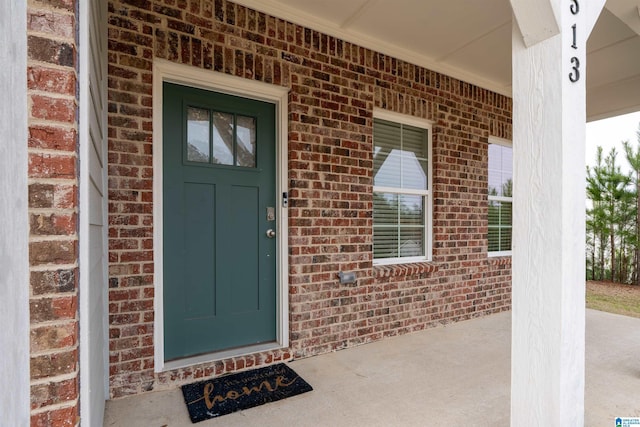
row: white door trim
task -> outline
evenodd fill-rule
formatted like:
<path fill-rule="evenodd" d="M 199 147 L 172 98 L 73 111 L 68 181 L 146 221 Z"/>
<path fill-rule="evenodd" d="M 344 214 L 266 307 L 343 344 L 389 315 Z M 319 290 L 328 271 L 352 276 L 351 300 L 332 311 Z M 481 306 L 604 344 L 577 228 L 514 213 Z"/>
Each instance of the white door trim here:
<path fill-rule="evenodd" d="M 196 364 L 249 354 L 255 352 L 287 347 L 289 345 L 288 304 L 288 211 L 283 205 L 283 194 L 288 191 L 287 181 L 288 171 L 287 155 L 288 151 L 288 88 L 273 85 L 185 65 L 173 63 L 162 59 L 155 59 L 153 67 L 153 166 L 154 266 L 154 286 L 155 290 L 154 305 L 154 359 L 155 373 Z M 256 347 L 249 347 L 214 353 L 168 362 L 164 360 L 163 263 L 163 213 L 162 124 L 163 86 L 164 81 L 273 103 L 276 107 L 276 189 L 278 198 L 277 225 L 278 232 L 277 289 L 277 342 Z"/>

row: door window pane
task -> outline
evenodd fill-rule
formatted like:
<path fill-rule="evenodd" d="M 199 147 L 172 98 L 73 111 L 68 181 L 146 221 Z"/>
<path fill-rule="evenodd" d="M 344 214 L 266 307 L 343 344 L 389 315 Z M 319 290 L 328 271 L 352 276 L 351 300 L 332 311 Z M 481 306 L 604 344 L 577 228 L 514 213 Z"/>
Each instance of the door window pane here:
<path fill-rule="evenodd" d="M 230 114 L 218 112 L 213 112 L 213 164 L 230 165 L 234 165 L 234 116 Z"/>
<path fill-rule="evenodd" d="M 256 162 L 255 154 L 256 152 L 256 119 L 252 117 L 237 116 L 236 133 L 236 165 L 244 167 L 256 167 Z"/>
<path fill-rule="evenodd" d="M 209 111 L 204 109 L 189 107 L 187 110 L 187 161 L 209 163 L 210 159 L 210 141 L 209 124 L 210 122 Z"/>

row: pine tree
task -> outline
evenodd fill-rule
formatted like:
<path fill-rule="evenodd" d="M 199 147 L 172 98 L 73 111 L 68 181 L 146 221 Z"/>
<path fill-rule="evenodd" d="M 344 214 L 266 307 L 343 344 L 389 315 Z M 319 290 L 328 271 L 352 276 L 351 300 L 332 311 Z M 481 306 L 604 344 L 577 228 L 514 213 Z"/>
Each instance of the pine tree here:
<path fill-rule="evenodd" d="M 640 286 L 640 125 L 639 123 L 637 134 L 638 145 L 635 151 L 628 141 L 624 141 L 623 145 L 625 152 L 626 159 L 631 167 L 633 179 L 632 182 L 634 191 L 633 196 L 635 200 L 635 209 L 634 214 L 635 218 L 634 231 L 632 234 L 632 245 L 634 248 L 634 253 L 632 279 L 632 283 Z"/>
<path fill-rule="evenodd" d="M 596 165 L 592 167 L 587 166 L 587 186 L 586 190 L 588 199 L 591 203 L 591 208 L 587 210 L 587 234 L 592 235 L 592 279 L 604 280 L 605 262 L 605 252 L 607 231 L 606 220 L 606 216 L 604 207 L 605 195 L 604 176 L 604 168 L 602 156 L 602 147 L 597 147 L 596 161 Z"/>
<path fill-rule="evenodd" d="M 622 260 L 626 251 L 626 235 L 630 213 L 629 205 L 632 200 L 628 188 L 631 181 L 631 177 L 622 173 L 620 167 L 617 163 L 617 153 L 614 147 L 603 161 L 602 156 L 602 148 L 598 146 L 597 157 L 597 164 L 592 168 L 587 167 L 587 194 L 592 203 L 592 208 L 587 212 L 588 216 L 587 224 L 598 245 L 598 257 L 601 279 L 606 277 L 605 270 L 606 249 L 609 256 L 609 279 L 613 281 L 627 281 L 622 276 L 622 269 L 618 259 Z"/>

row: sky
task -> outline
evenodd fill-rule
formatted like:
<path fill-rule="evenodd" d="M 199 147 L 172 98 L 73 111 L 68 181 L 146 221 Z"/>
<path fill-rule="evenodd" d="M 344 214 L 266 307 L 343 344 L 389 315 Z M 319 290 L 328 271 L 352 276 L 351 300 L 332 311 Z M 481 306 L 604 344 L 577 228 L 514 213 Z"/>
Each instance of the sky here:
<path fill-rule="evenodd" d="M 637 136 L 638 126 L 640 123 L 640 112 L 638 112 L 601 120 L 586 123 L 586 165 L 591 166 L 596 164 L 596 158 L 597 146 L 602 146 L 603 150 L 603 159 L 607 156 L 613 146 L 618 153 L 617 158 L 617 163 L 623 171 L 629 171 L 629 167 L 624 155 L 624 149 L 621 141 L 629 141 L 636 151 L 640 142 Z"/>

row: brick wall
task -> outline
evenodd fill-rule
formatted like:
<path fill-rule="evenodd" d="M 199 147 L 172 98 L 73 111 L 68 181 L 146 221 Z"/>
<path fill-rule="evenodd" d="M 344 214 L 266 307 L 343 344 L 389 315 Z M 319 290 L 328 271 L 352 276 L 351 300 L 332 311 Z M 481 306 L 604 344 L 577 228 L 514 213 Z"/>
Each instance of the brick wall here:
<path fill-rule="evenodd" d="M 30 270 L 31 364 L 31 426 L 76 426 L 79 411 L 78 394 L 78 317 L 77 284 L 78 265 L 77 206 L 77 122 L 76 49 L 76 2 L 71 0 L 30 0 L 28 10 L 28 69 L 29 137 L 28 142 L 29 166 Z"/>
<path fill-rule="evenodd" d="M 511 139 L 511 99 L 448 77 L 223 0 L 112 0 L 109 4 L 109 109 L 110 385 L 113 398 L 281 360 L 318 354 L 432 326 L 510 309 L 510 258 L 487 259 L 487 144 L 489 135 Z M 290 88 L 289 105 L 289 250 L 290 348 L 215 362 L 159 374 L 153 374 L 153 312 L 152 121 L 152 65 L 154 57 Z M 372 263 L 372 109 L 380 108 L 433 121 L 433 262 L 375 268 Z M 357 285 L 341 286 L 336 278 L 339 270 L 357 271 Z"/>

